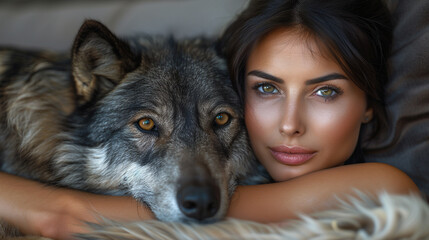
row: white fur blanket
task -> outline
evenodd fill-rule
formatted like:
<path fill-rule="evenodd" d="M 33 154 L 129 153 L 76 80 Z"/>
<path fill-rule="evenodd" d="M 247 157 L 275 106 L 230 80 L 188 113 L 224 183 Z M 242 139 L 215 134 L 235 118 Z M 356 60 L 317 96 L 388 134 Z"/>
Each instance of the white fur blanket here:
<path fill-rule="evenodd" d="M 257 240 L 276 239 L 396 239 L 429 239 L 429 205 L 422 198 L 415 196 L 393 195 L 384 193 L 379 195 L 377 199 L 373 200 L 361 194 L 359 198 L 352 198 L 348 201 L 339 201 L 339 206 L 335 209 L 321 212 L 311 215 L 303 215 L 300 220 L 291 220 L 278 224 L 262 224 L 254 222 L 230 219 L 213 224 L 200 225 L 196 224 L 170 223 L 151 221 L 127 223 L 107 222 L 102 225 L 91 225 L 92 232 L 85 235 L 78 236 L 79 239 L 118 239 L 122 240 L 141 239 L 155 239 L 159 240 L 182 239 L 190 239 L 209 240 L 220 239 L 224 240 L 231 239 L 253 239 Z"/>

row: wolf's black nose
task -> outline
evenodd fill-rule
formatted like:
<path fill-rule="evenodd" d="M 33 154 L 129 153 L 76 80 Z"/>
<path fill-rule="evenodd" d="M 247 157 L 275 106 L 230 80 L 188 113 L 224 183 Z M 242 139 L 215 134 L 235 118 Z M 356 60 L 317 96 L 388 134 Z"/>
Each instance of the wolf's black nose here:
<path fill-rule="evenodd" d="M 219 209 L 220 203 L 220 195 L 219 188 L 211 184 L 206 184 L 188 183 L 180 188 L 177 194 L 177 201 L 180 209 L 182 213 L 191 218 L 201 221 L 205 219 L 209 218 L 215 215 Z"/>

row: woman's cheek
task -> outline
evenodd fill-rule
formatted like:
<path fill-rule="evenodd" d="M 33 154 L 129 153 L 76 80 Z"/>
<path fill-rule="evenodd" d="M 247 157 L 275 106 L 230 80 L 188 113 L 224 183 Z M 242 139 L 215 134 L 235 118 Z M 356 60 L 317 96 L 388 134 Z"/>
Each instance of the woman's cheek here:
<path fill-rule="evenodd" d="M 276 132 L 278 123 L 279 114 L 283 111 L 277 106 L 280 104 L 275 104 L 274 102 L 268 103 L 268 101 L 263 101 L 256 99 L 247 99 L 245 107 L 245 121 L 246 127 L 248 132 L 252 147 L 256 155 L 260 159 L 264 159 L 266 153 L 264 152 L 269 144 L 275 140 Z"/>
<path fill-rule="evenodd" d="M 342 158 L 347 159 L 353 152 L 356 146 L 358 140 L 361 123 L 361 118 L 362 112 L 360 108 L 350 108 L 351 106 L 340 106 L 334 105 L 327 105 L 323 107 L 315 107 L 312 113 L 312 119 L 314 119 L 312 129 L 314 134 L 313 137 L 319 139 L 319 143 L 324 145 L 324 148 L 329 150 L 332 154 L 336 155 L 335 158 Z"/>

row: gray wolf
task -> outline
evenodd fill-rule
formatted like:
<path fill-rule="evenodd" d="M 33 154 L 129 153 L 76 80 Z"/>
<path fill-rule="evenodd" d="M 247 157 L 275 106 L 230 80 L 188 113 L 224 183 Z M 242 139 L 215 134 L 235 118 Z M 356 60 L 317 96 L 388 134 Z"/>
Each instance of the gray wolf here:
<path fill-rule="evenodd" d="M 40 51 L 24 51 L 4 48 L 0 49 L 0 166 L 2 171 L 58 186 L 63 186 L 97 193 L 117 195 L 131 195 L 149 207 L 160 221 L 182 221 L 211 222 L 223 218 L 228 207 L 229 199 L 236 185 L 258 167 L 247 141 L 240 102 L 230 83 L 225 63 L 219 55 L 214 41 L 202 38 L 175 40 L 171 37 L 137 36 L 126 39 L 120 39 L 101 23 L 93 20 L 86 20 L 80 29 L 73 44 L 71 56 Z"/>

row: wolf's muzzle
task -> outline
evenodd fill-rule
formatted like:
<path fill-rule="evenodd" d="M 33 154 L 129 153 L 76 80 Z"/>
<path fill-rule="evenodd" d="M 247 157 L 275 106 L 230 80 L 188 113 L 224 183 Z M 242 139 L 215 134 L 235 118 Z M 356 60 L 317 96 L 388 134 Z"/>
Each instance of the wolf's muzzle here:
<path fill-rule="evenodd" d="M 222 199 L 219 184 L 212 176 L 211 172 L 206 164 L 202 161 L 192 160 L 192 164 L 186 163 L 182 169 L 182 173 L 177 190 L 176 196 L 176 200 L 180 210 L 184 215 L 192 220 L 195 220 L 200 222 L 208 220 L 216 215 L 220 208 Z M 196 157 L 201 159 L 205 157 L 200 156 Z"/>
<path fill-rule="evenodd" d="M 198 181 L 193 181 L 191 180 L 180 188 L 177 194 L 177 201 L 180 209 L 182 213 L 191 218 L 200 221 L 207 219 L 214 216 L 218 212 L 220 204 L 220 194 L 219 187 L 214 184 L 210 183 L 202 183 Z"/>

